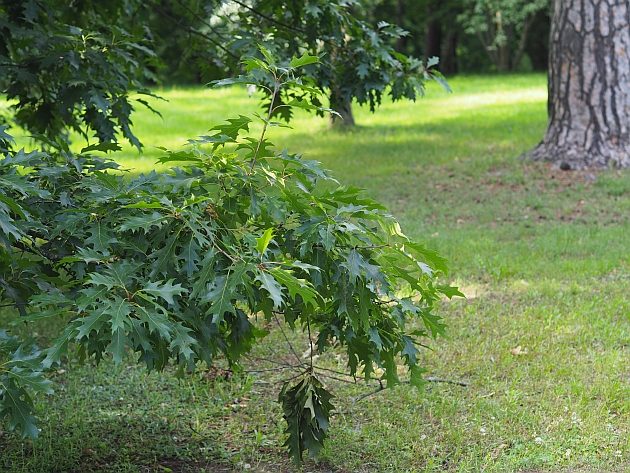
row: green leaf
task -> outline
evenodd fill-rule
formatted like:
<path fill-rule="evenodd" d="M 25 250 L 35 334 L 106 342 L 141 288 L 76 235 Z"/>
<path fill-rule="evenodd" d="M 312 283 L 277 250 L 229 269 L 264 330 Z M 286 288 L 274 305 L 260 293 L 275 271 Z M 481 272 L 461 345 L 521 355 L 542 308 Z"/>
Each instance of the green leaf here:
<path fill-rule="evenodd" d="M 85 240 L 86 245 L 91 245 L 94 250 L 101 253 L 108 254 L 112 244 L 117 243 L 118 240 L 113 236 L 110 230 L 99 222 L 98 222 L 87 230 L 92 235 Z"/>
<path fill-rule="evenodd" d="M 9 421 L 8 426 L 10 430 L 19 430 L 24 437 L 28 437 L 33 439 L 37 438 L 39 434 L 39 430 L 36 426 L 36 418 L 32 415 L 33 409 L 32 402 L 25 390 L 17 387 L 12 382 L 8 386 L 0 382 L 0 418 L 8 416 Z"/>
<path fill-rule="evenodd" d="M 402 339 L 403 344 L 403 348 L 401 351 L 401 355 L 406 358 L 409 365 L 415 365 L 417 362 L 417 355 L 418 351 L 412 339 L 407 336 L 403 336 Z"/>
<path fill-rule="evenodd" d="M 114 363 L 119 365 L 122 361 L 127 340 L 127 336 L 125 332 L 122 328 L 119 328 L 113 332 L 111 341 L 107 348 L 108 352 L 112 354 Z"/>
<path fill-rule="evenodd" d="M 159 282 L 151 282 L 145 285 L 142 291 L 153 295 L 161 298 L 171 305 L 175 303 L 173 296 L 180 296 L 184 293 L 187 293 L 187 290 L 180 284 L 172 285 L 173 279 L 171 279 L 163 283 Z"/>
<path fill-rule="evenodd" d="M 168 318 L 161 312 L 140 305 L 135 308 L 141 321 L 147 324 L 150 333 L 154 333 L 156 332 L 164 339 L 170 342 L 172 330 Z"/>
<path fill-rule="evenodd" d="M 33 366 L 31 365 L 21 366 L 17 363 L 7 372 L 7 376 L 14 379 L 16 383 L 22 387 L 27 388 L 38 393 L 49 394 L 53 394 L 52 383 L 50 380 L 46 379 L 42 371 L 33 370 Z"/>
<path fill-rule="evenodd" d="M 240 114 L 238 118 L 233 118 L 227 119 L 228 124 L 222 124 L 216 126 L 210 129 L 219 131 L 219 135 L 224 135 L 228 137 L 232 140 L 236 140 L 241 130 L 249 131 L 249 123 L 251 123 L 251 119 Z"/>
<path fill-rule="evenodd" d="M 311 457 L 317 456 L 328 433 L 330 417 L 334 408 L 330 402 L 332 396 L 313 375 L 305 377 L 292 387 L 286 382 L 279 395 L 278 400 L 282 406 L 284 418 L 287 424 L 286 430 L 287 438 L 284 444 L 287 448 L 290 455 L 296 463 L 301 463 L 305 449 Z"/>
<path fill-rule="evenodd" d="M 142 228 L 144 234 L 147 234 L 155 226 L 159 227 L 167 221 L 167 217 L 157 212 L 152 212 L 154 213 L 136 215 L 125 218 L 121 223 L 119 228 L 123 231 L 131 230 L 133 232 Z M 134 204 L 139 205 L 140 203 Z"/>
<path fill-rule="evenodd" d="M 310 55 L 307 53 L 305 53 L 301 56 L 292 58 L 289 64 L 291 68 L 298 68 L 317 63 L 319 62 L 319 58 L 316 56 Z"/>
<path fill-rule="evenodd" d="M 135 203 L 121 206 L 121 208 L 126 208 L 149 209 L 153 209 L 160 208 L 160 209 L 164 208 L 163 204 L 155 201 L 151 202 L 140 201 Z"/>
<path fill-rule="evenodd" d="M 99 151 L 103 152 L 118 151 L 122 149 L 118 143 L 112 142 L 102 142 L 88 146 L 81 149 L 80 153 L 87 153 L 93 151 Z"/>
<path fill-rule="evenodd" d="M 191 359 L 194 354 L 192 347 L 194 347 L 197 343 L 195 339 L 191 336 L 192 330 L 178 323 L 173 325 L 173 330 L 174 336 L 169 346 L 170 349 L 175 350 L 186 360 Z"/>
<path fill-rule="evenodd" d="M 90 273 L 88 282 L 96 286 L 106 286 L 107 290 L 111 290 L 115 286 L 117 285 L 117 281 L 112 277 L 105 274 L 99 273 Z"/>
<path fill-rule="evenodd" d="M 269 244 L 273 237 L 273 228 L 268 228 L 263 234 L 262 236 L 256 239 L 257 243 L 256 247 L 259 253 L 262 255 L 264 254 Z"/>
<path fill-rule="evenodd" d="M 407 241 L 405 243 L 405 247 L 410 248 L 419 254 L 420 258 L 422 259 L 434 269 L 442 272 L 446 274 L 448 270 L 446 262 L 446 259 L 439 255 L 436 251 L 428 249 L 423 245 L 416 242 Z"/>
<path fill-rule="evenodd" d="M 104 313 L 110 316 L 110 321 L 112 333 L 124 329 L 129 322 L 129 316 L 132 311 L 132 307 L 128 301 L 119 297 L 115 297 L 113 301 L 108 301 L 110 305 L 104 308 L 103 313 Z"/>
<path fill-rule="evenodd" d="M 290 271 L 280 268 L 272 268 L 268 270 L 280 284 L 287 288 L 292 299 L 296 301 L 296 296 L 300 295 L 304 303 L 316 308 L 323 304 L 323 299 L 319 293 L 314 288 L 310 282 L 306 280 L 296 278 Z"/>
<path fill-rule="evenodd" d="M 421 317 L 426 327 L 434 338 L 445 333 L 445 326 L 440 317 L 434 314 L 429 310 L 424 309 L 420 311 Z"/>
<path fill-rule="evenodd" d="M 107 314 L 102 310 L 101 310 L 82 318 L 76 319 L 76 322 L 78 330 L 76 337 L 77 340 L 80 340 L 89 336 L 92 331 L 98 331 L 103 324 L 107 319 Z"/>
<path fill-rule="evenodd" d="M 264 271 L 260 271 L 256 278 L 261 284 L 262 288 L 264 288 L 269 294 L 273 302 L 273 307 L 276 311 L 283 305 L 284 299 L 282 292 L 283 288 L 270 273 Z"/>
<path fill-rule="evenodd" d="M 176 151 L 178 152 L 169 151 L 164 148 L 159 148 L 167 152 L 167 156 L 162 156 L 156 161 L 159 163 L 182 162 L 188 162 L 201 163 L 202 161 L 197 155 L 192 152 L 188 151 Z"/>
<path fill-rule="evenodd" d="M 409 381 L 411 385 L 419 389 L 423 389 L 425 387 L 426 383 L 423 376 L 426 370 L 416 365 L 409 367 L 410 380 Z"/>
<path fill-rule="evenodd" d="M 232 301 L 236 296 L 236 290 L 239 285 L 248 282 L 243 279 L 249 266 L 245 263 L 239 263 L 230 268 L 226 274 L 216 277 L 213 285 L 207 292 L 204 299 L 211 302 L 211 306 L 208 312 L 213 315 L 213 323 L 219 323 L 223 318 L 225 313 L 235 313 L 236 310 Z"/>
<path fill-rule="evenodd" d="M 465 294 L 460 291 L 457 287 L 445 285 L 438 285 L 437 288 L 440 292 L 450 299 L 454 297 L 466 297 Z"/>
<path fill-rule="evenodd" d="M 46 355 L 42 363 L 42 368 L 47 369 L 53 365 L 60 362 L 62 356 L 67 350 L 68 344 L 73 336 L 75 328 L 71 325 L 67 325 L 63 332 L 61 333 L 50 347 L 44 351 Z"/>

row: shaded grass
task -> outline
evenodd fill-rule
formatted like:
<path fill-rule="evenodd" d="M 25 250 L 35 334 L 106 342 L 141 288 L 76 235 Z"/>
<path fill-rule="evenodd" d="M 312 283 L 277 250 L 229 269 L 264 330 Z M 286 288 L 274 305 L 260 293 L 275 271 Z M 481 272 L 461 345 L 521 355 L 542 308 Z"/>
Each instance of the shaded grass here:
<path fill-rule="evenodd" d="M 421 394 L 405 385 L 353 403 L 351 399 L 371 389 L 327 380 L 336 388 L 339 411 L 320 462 L 308 462 L 305 471 L 623 471 L 628 469 L 630 409 L 630 174 L 626 172 L 564 172 L 516 159 L 541 138 L 545 127 L 545 82 L 539 74 L 496 77 L 463 77 L 452 80 L 453 96 L 433 87 L 419 103 L 384 104 L 377 116 L 357 109 L 358 129 L 345 133 L 329 130 L 326 121 L 299 114 L 292 130 L 274 130 L 271 141 L 321 161 L 344 183 L 361 186 L 392 209 L 409 235 L 439 249 L 450 260 L 451 277 L 470 298 L 444 304 L 441 311 L 449 324 L 448 338 L 435 341 L 422 357 L 429 375 L 469 381 L 468 388 L 432 383 Z M 223 463 L 256 471 L 294 471 L 280 447 L 283 427 L 274 401 L 279 385 L 260 384 L 277 381 L 281 376 L 261 375 L 224 381 L 202 374 L 179 381 L 168 375 L 146 374 L 138 367 L 76 366 L 73 362 L 56 376 L 61 389 L 41 405 L 43 436 L 37 443 L 21 442 L 8 433 L 0 436 L 0 470 L 16 471 L 214 471 Z M 135 129 L 147 147 L 142 157 L 126 146 L 117 159 L 140 173 L 154 168 L 158 145 L 177 147 L 224 118 L 254 110 L 258 105 L 241 90 L 204 91 L 193 89 L 162 90 L 169 104 L 158 104 L 164 119 L 142 112 L 135 115 Z M 283 338 L 274 331 L 253 356 L 278 355 Z M 321 363 L 342 370 L 345 361 L 333 353 L 322 355 Z"/>

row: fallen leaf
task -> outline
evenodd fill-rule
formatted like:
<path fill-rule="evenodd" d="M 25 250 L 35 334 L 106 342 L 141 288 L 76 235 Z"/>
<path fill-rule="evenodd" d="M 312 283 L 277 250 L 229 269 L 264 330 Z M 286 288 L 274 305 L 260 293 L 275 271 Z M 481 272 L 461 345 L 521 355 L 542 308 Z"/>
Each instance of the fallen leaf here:
<path fill-rule="evenodd" d="M 527 348 L 522 348 L 519 344 L 517 347 L 513 348 L 510 350 L 512 354 L 512 355 L 517 356 L 525 355 L 529 353 L 528 352 Z"/>

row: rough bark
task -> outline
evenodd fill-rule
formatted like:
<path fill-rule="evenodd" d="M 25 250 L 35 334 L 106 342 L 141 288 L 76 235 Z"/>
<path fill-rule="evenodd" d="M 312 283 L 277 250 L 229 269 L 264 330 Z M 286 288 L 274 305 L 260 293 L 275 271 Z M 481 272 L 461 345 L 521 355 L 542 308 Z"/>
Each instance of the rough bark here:
<path fill-rule="evenodd" d="M 628 0 L 555 0 L 551 32 L 550 45 L 548 92 L 548 127 L 544 140 L 529 154 L 533 159 L 553 161 L 565 169 L 578 169 L 588 167 L 630 167 L 630 6 Z"/>

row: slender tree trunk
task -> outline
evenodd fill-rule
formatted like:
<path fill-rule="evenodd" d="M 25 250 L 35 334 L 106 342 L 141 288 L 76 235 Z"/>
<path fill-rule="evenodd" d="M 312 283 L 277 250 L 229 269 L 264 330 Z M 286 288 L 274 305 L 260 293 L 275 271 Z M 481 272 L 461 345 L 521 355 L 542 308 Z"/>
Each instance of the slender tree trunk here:
<path fill-rule="evenodd" d="M 547 160 L 557 163 L 562 169 L 592 167 L 630 167 L 630 8 L 628 0 L 555 0 L 551 32 L 548 91 L 548 128 L 544 139 L 529 155 L 534 159 Z"/>
<path fill-rule="evenodd" d="M 526 49 L 527 41 L 530 29 L 535 17 L 533 15 L 529 15 L 525 20 L 523 27 L 512 63 L 512 69 L 518 68 L 520 64 Z"/>
<path fill-rule="evenodd" d="M 511 60 L 512 52 L 509 44 L 507 42 L 497 47 L 497 70 L 503 73 L 508 72 L 512 70 L 511 64 Z"/>
<path fill-rule="evenodd" d="M 435 56 L 440 56 L 441 50 L 442 35 L 441 26 L 440 22 L 436 19 L 431 19 L 427 24 L 426 30 L 425 43 L 425 56 L 428 58 Z"/>
<path fill-rule="evenodd" d="M 458 38 L 456 29 L 452 29 L 447 33 L 445 41 L 443 43 L 440 58 L 440 63 L 439 67 L 441 72 L 448 75 L 457 73 L 458 69 L 457 58 L 457 42 Z"/>
<path fill-rule="evenodd" d="M 355 126 L 355 122 L 350 101 L 337 89 L 333 88 L 330 94 L 330 108 L 339 114 L 339 116 L 335 115 L 331 115 L 331 123 L 333 127 L 351 127 Z"/>

